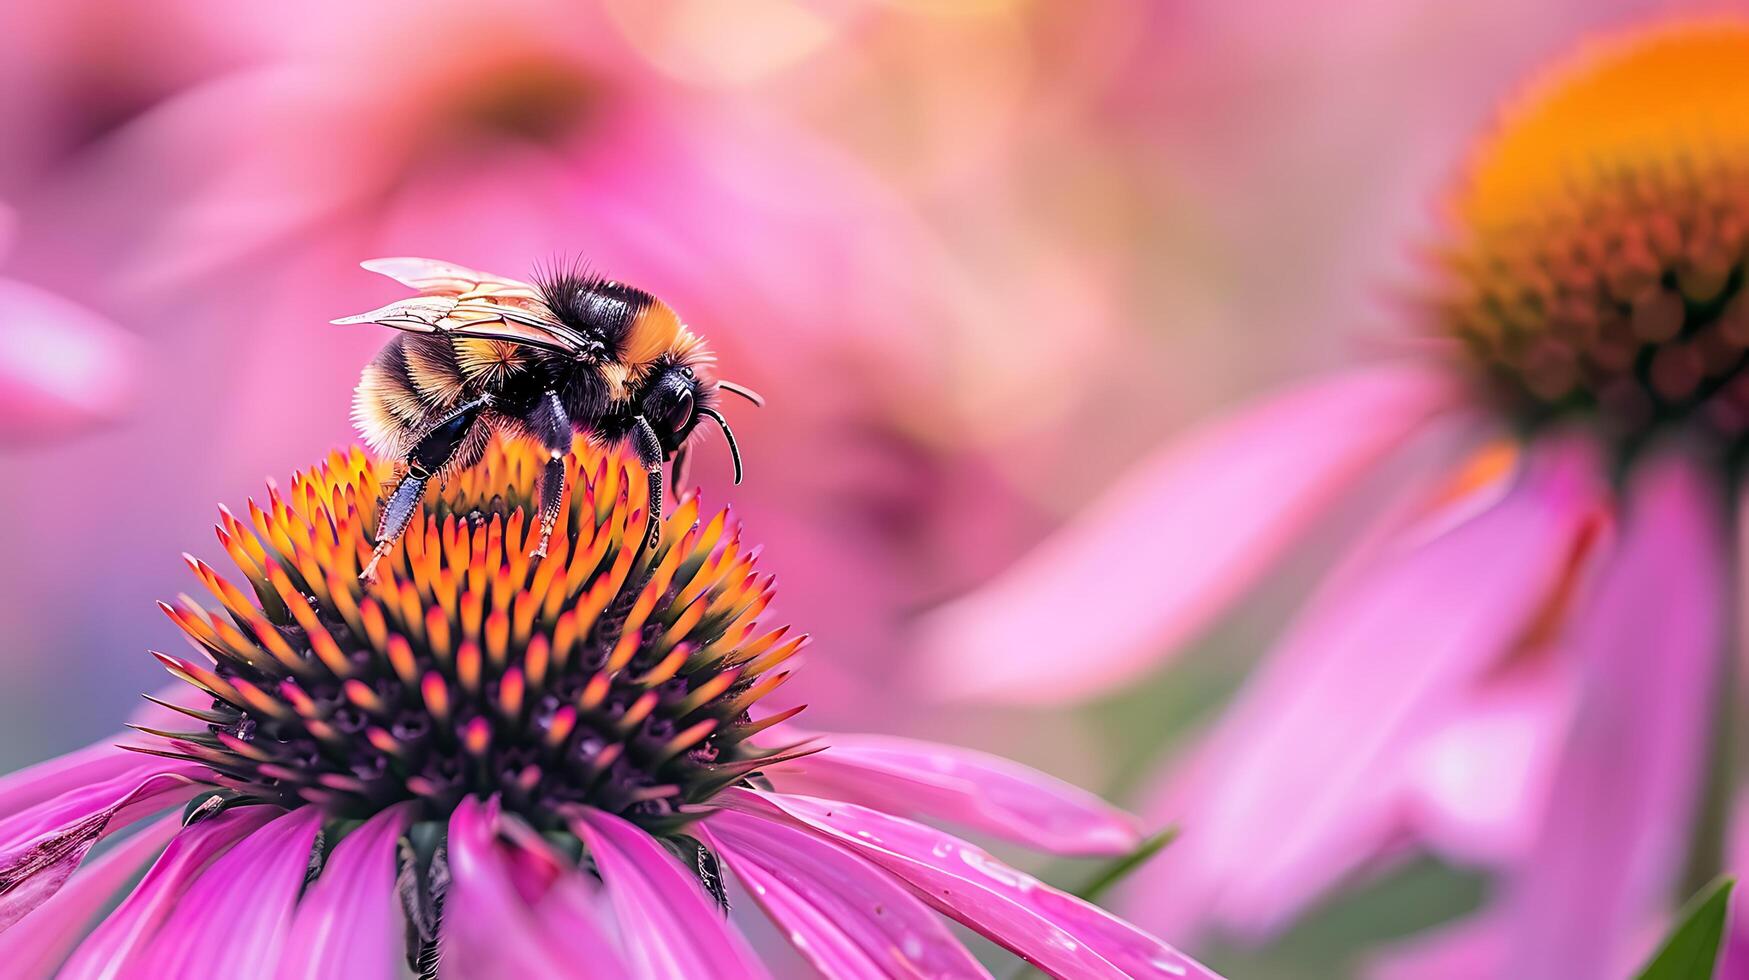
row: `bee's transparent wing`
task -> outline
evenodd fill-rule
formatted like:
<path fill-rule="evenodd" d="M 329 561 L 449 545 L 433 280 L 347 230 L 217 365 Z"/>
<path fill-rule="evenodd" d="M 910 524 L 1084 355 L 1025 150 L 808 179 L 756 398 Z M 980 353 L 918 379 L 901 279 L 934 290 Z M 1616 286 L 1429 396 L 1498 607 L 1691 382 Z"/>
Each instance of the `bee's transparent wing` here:
<path fill-rule="evenodd" d="M 444 333 L 459 337 L 510 342 L 572 355 L 582 349 L 582 338 L 547 314 L 544 302 L 536 286 L 429 259 L 400 257 L 369 260 L 361 265 L 369 271 L 381 273 L 421 292 L 420 296 L 397 301 L 369 312 L 331 321 L 336 324 L 372 323 L 417 333 Z"/>
<path fill-rule="evenodd" d="M 389 277 L 424 294 L 445 294 L 461 296 L 471 294 L 486 294 L 540 301 L 539 289 L 529 283 L 484 273 L 458 265 L 418 257 L 388 257 L 368 260 L 360 264 L 363 269 Z"/>

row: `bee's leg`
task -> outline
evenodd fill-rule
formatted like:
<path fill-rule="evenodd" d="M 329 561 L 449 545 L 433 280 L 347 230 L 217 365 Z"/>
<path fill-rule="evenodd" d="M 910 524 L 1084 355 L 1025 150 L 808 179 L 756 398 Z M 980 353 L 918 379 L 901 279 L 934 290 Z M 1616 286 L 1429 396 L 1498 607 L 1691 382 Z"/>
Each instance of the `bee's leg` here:
<path fill-rule="evenodd" d="M 530 552 L 530 557 L 546 557 L 551 535 L 560 512 L 566 477 L 564 452 L 553 450 L 540 478 L 539 498 L 540 533 L 537 546 Z"/>
<path fill-rule="evenodd" d="M 374 551 L 359 578 L 375 582 L 377 565 L 406 529 L 418 509 L 429 480 L 453 459 L 488 400 L 483 398 L 465 404 L 437 422 L 415 443 L 406 460 L 407 471 L 397 484 L 384 506 L 379 520 Z"/>
<path fill-rule="evenodd" d="M 636 418 L 631 434 L 633 448 L 640 462 L 646 468 L 649 484 L 649 510 L 645 548 L 654 549 L 660 541 L 663 501 L 663 481 L 662 468 L 664 454 L 659 437 L 647 419 L 641 415 Z"/>
<path fill-rule="evenodd" d="M 549 389 L 527 420 L 536 435 L 550 455 L 540 480 L 539 499 L 540 536 L 537 545 L 530 553 L 530 557 L 545 557 L 548 552 L 548 544 L 560 510 L 565 482 L 564 457 L 569 450 L 574 436 L 574 426 L 557 393 Z"/>

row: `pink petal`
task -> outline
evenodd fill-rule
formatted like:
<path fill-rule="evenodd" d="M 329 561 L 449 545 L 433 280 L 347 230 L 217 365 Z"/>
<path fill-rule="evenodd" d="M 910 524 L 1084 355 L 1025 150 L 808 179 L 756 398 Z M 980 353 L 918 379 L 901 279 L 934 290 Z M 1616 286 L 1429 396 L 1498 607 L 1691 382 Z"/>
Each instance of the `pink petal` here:
<path fill-rule="evenodd" d="M 253 977 L 269 975 L 280 961 L 324 813 L 315 806 L 303 806 L 281 814 L 218 857 L 187 890 L 137 964 L 140 976 Z"/>
<path fill-rule="evenodd" d="M 1214 973 L 1171 947 L 1102 910 L 1005 865 L 964 841 L 914 822 L 849 803 L 735 788 L 718 797 L 726 806 L 767 819 L 790 818 L 795 824 L 864 858 L 908 885 L 916 896 L 947 915 L 1055 975 L 1080 977 L 1215 977 Z"/>
<path fill-rule="evenodd" d="M 1749 904 L 1734 891 L 1714 980 L 1749 980 Z M 1749 867 L 1749 792 L 1739 791 L 1733 801 L 1725 844 L 1725 870 L 1739 877 L 1737 889 L 1744 889 L 1743 874 Z M 1749 500 L 1739 503 L 1739 514 Z M 1739 566 L 1745 554 L 1739 550 Z M 1740 523 L 1740 533 L 1749 533 Z"/>
<path fill-rule="evenodd" d="M 1573 678 L 1566 662 L 1552 662 L 1491 682 L 1455 711 L 1453 717 L 1418 742 L 1407 761 L 1407 818 L 1416 836 L 1443 855 L 1463 862 L 1501 865 L 1529 858 L 1575 701 Z"/>
<path fill-rule="evenodd" d="M 721 909 L 708 897 L 699 882 L 655 838 L 622 818 L 591 808 L 581 808 L 572 825 L 594 861 L 617 918 L 627 956 L 638 975 L 679 977 L 723 975 L 761 977 L 768 975 L 742 937 L 730 927 Z"/>
<path fill-rule="evenodd" d="M 59 975 L 60 980 L 111 980 L 122 975 L 144 950 L 190 886 L 212 861 L 281 812 L 261 805 L 231 809 L 180 830 L 132 893 L 82 942 Z"/>
<path fill-rule="evenodd" d="M 345 976 L 362 980 L 393 980 L 401 975 L 405 961 L 405 925 L 395 890 L 398 839 L 409 819 L 408 805 L 403 804 L 380 812 L 345 837 L 331 852 L 318 877 L 306 890 L 299 903 L 277 976 L 282 980 Z"/>
<path fill-rule="evenodd" d="M 1422 368 L 1392 366 L 1306 384 L 1205 429 L 1155 454 L 1089 511 L 988 586 L 937 611 L 926 622 L 921 643 L 931 684 L 953 694 L 1031 703 L 1055 703 L 1103 692 L 1155 665 L 1202 630 L 1374 462 L 1408 438 L 1449 401 L 1445 378 Z M 1064 615 L 1077 608 L 1106 610 L 1101 615 Z"/>
<path fill-rule="evenodd" d="M 594 919 L 582 914 L 537 916 L 512 880 L 510 858 L 498 841 L 499 816 L 496 802 L 484 803 L 470 797 L 462 801 L 451 817 L 449 831 L 449 863 L 452 881 L 444 902 L 439 972 L 443 977 L 515 980 L 526 977 L 593 978 L 611 979 L 631 976 Z M 561 881 L 556 898 L 562 902 L 576 901 L 577 889 L 565 889 Z M 547 926 L 565 924 L 563 931 Z"/>
<path fill-rule="evenodd" d="M 989 976 L 936 915 L 881 870 L 837 846 L 787 825 L 731 810 L 714 812 L 698 831 L 799 951 L 824 977 L 879 979 L 896 976 L 941 978 Z"/>
<path fill-rule="evenodd" d="M 106 740 L 16 772 L 0 780 L 0 814 L 18 814 L 62 794 L 101 782 L 132 777 L 139 779 L 169 768 L 162 758 L 125 750 L 113 744 L 113 740 Z M 5 834 L 4 824 L 0 824 L 0 834 Z"/>
<path fill-rule="evenodd" d="M 126 772 L 106 780 L 56 796 L 0 821 L 0 933 L 57 891 L 98 841 L 131 823 L 195 794 L 197 788 L 187 775 L 197 767 L 163 765 L 160 759 L 157 773 Z"/>
<path fill-rule="evenodd" d="M 0 279 L 0 308 L 8 312 L 0 321 L 0 442 L 29 442 L 59 436 L 118 416 L 131 402 L 144 345 L 129 333 L 66 298 L 14 280 Z"/>
<path fill-rule="evenodd" d="M 1726 536 L 1719 493 L 1696 464 L 1673 454 L 1640 464 L 1632 482 L 1618 548 L 1571 639 L 1583 671 L 1577 715 L 1555 781 L 1535 856 L 1509 894 L 1510 963 L 1523 976 L 1602 976 L 1622 966 L 1621 941 L 1661 913 L 1682 864 L 1704 773 L 1721 664 L 1727 572 L 1723 546 Z"/>
<path fill-rule="evenodd" d="M 162 819 L 128 838 L 73 875 L 65 887 L 26 916 L 21 927 L 0 935 L 0 961 L 10 976 L 50 976 L 115 897 L 176 833 L 181 823 L 180 814 Z"/>
<path fill-rule="evenodd" d="M 1187 834 L 1126 889 L 1144 922 L 1169 929 L 1211 914 L 1249 933 L 1274 930 L 1399 831 L 1401 782 L 1408 755 L 1432 727 L 1450 718 L 1476 681 L 1514 644 L 1570 567 L 1601 506 L 1593 456 L 1580 444 L 1558 443 L 1536 449 L 1514 488 L 1492 509 L 1429 539 L 1414 533 L 1406 546 L 1378 548 L 1367 563 L 1312 603 L 1236 702 L 1172 792 L 1159 815 L 1184 825 Z"/>
<path fill-rule="evenodd" d="M 824 737 L 829 749 L 770 773 L 784 791 L 841 799 L 892 813 L 942 819 L 1048 852 L 1075 855 L 1113 855 L 1131 852 L 1142 840 L 1135 818 L 1092 794 L 1026 766 L 985 752 L 899 737 L 835 734 Z"/>

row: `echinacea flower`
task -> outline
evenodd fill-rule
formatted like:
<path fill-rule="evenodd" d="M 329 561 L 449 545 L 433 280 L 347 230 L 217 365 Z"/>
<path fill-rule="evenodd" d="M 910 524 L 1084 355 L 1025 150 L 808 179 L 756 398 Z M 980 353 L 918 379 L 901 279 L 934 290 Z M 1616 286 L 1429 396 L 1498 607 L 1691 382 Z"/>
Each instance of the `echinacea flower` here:
<path fill-rule="evenodd" d="M 1304 610 L 1239 698 L 1163 788 L 1156 804 L 1187 827 L 1185 839 L 1135 883 L 1132 907 L 1147 924 L 1210 922 L 1253 935 L 1274 931 L 1345 876 L 1416 841 L 1451 859 L 1502 870 L 1496 906 L 1441 950 L 1452 975 L 1597 976 L 1632 965 L 1675 895 L 1706 779 L 1724 661 L 1731 522 L 1724 497 L 1736 485 L 1749 406 L 1749 23 L 1713 20 L 1662 27 L 1596 45 L 1527 90 L 1477 150 L 1451 203 L 1448 238 L 1437 250 L 1415 356 L 1319 381 L 1268 400 L 1161 453 L 1098 507 L 985 590 L 940 610 L 931 624 L 932 671 L 963 694 L 1045 703 L 1111 689 L 1192 640 L 1339 500 L 1405 452 L 1454 453 L 1440 475 L 1404 488 Z M 1124 610 L 1123 616 L 1061 617 L 1081 603 Z"/>
<path fill-rule="evenodd" d="M 661 546 L 645 547 L 643 482 L 619 452 L 578 440 L 550 557 L 531 559 L 528 514 L 541 459 L 531 447 L 496 445 L 478 467 L 450 476 L 368 586 L 358 580 L 387 466 L 338 452 L 241 517 L 223 511 L 217 537 L 243 574 L 237 585 L 197 558 L 188 562 L 221 608 L 211 612 L 189 597 L 166 609 L 203 657 L 156 656 L 185 687 L 161 698 L 123 746 L 100 744 L 0 781 L 0 955 L 9 975 L 80 977 L 394 977 L 405 967 L 442 976 L 755 977 L 767 972 L 725 913 L 725 877 L 736 880 L 812 966 L 831 977 L 988 975 L 935 912 L 962 923 L 1052 973 L 1078 977 L 1213 976 L 1176 951 L 1095 907 L 1008 867 L 974 845 L 910 819 L 934 815 L 998 837 L 1061 853 L 1121 854 L 1139 843 L 1133 821 L 1083 792 L 998 758 L 906 740 L 858 736 L 766 741 L 796 709 L 754 720 L 750 708 L 781 683 L 805 638 L 756 625 L 772 588 L 727 510 L 702 518 L 694 496 L 668 517 Z M 143 827 L 81 868 L 98 841 L 137 823 Z"/>

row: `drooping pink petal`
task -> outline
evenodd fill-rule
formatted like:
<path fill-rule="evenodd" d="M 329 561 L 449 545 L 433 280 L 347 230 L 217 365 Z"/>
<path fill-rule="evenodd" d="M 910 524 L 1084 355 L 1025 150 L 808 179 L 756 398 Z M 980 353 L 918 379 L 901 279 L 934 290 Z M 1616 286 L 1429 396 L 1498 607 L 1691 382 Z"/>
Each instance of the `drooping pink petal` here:
<path fill-rule="evenodd" d="M 1639 464 L 1632 480 L 1617 553 L 1610 558 L 1594 599 L 1577 619 L 1571 642 L 1582 671 L 1577 713 L 1554 783 L 1534 857 L 1508 892 L 1509 964 L 1523 976 L 1609 976 L 1644 950 L 1623 954 L 1624 937 L 1638 937 L 1645 924 L 1661 913 L 1682 862 L 1706 767 L 1708 738 L 1721 670 L 1726 575 L 1723 549 L 1726 536 L 1719 493 L 1697 464 L 1674 453 Z"/>
<path fill-rule="evenodd" d="M 1714 980 L 1749 980 L 1749 904 L 1734 890 Z M 1744 888 L 1743 874 L 1749 867 L 1749 792 L 1739 791 L 1732 803 L 1725 843 L 1725 871 L 1738 877 L 1737 890 Z M 1744 515 L 1749 499 L 1739 500 L 1739 516 Z M 1739 551 L 1739 570 L 1746 557 Z M 1739 524 L 1740 533 L 1749 533 L 1749 529 Z"/>
<path fill-rule="evenodd" d="M 1438 726 L 1416 744 L 1406 762 L 1406 817 L 1416 838 L 1450 859 L 1502 866 L 1529 857 L 1575 700 L 1571 664 L 1549 660 L 1488 683 L 1453 711 L 1451 720 Z"/>
<path fill-rule="evenodd" d="M 270 975 L 282 958 L 297 898 L 310 864 L 312 849 L 324 816 L 319 807 L 305 806 L 281 813 L 212 862 L 186 890 L 137 964 L 137 975 L 173 977 L 254 977 Z"/>
<path fill-rule="evenodd" d="M 18 814 L 64 793 L 97 783 L 133 776 L 139 778 L 165 770 L 164 759 L 123 749 L 106 740 L 21 770 L 0 781 L 0 814 Z"/>
<path fill-rule="evenodd" d="M 1046 970 L 1061 976 L 1127 978 L 1158 977 L 1215 977 L 1213 972 L 1161 941 L 1097 907 L 1051 887 L 1000 862 L 975 846 L 920 824 L 851 803 L 734 788 L 718 798 L 725 806 L 765 819 L 784 819 L 848 850 L 887 871 L 934 908 Z"/>
<path fill-rule="evenodd" d="M 327 977 L 345 976 L 362 980 L 392 980 L 400 976 L 405 962 L 405 927 L 395 890 L 397 841 L 410 816 L 405 804 L 381 811 L 344 838 L 331 852 L 317 879 L 306 890 L 298 905 L 277 976 L 282 980 L 320 980 Z"/>
<path fill-rule="evenodd" d="M 827 750 L 773 770 L 770 775 L 781 790 L 856 802 L 885 812 L 939 818 L 1052 853 L 1078 855 L 1115 855 L 1133 850 L 1142 839 L 1135 818 L 1080 788 L 1010 760 L 975 750 L 892 736 L 835 734 L 823 737 Z M 786 726 L 786 737 L 801 734 Z"/>
<path fill-rule="evenodd" d="M 1531 620 L 1588 555 L 1603 503 L 1594 455 L 1583 443 L 1560 441 L 1535 448 L 1509 493 L 1494 507 L 1438 535 L 1406 534 L 1402 543 L 1372 546 L 1367 561 L 1312 602 L 1162 799 L 1157 815 L 1185 826 L 1186 835 L 1124 890 L 1137 920 L 1168 931 L 1212 916 L 1241 931 L 1263 933 L 1277 928 L 1324 890 L 1373 855 L 1400 830 L 1403 766 L 1424 735 L 1451 718 L 1477 680 L 1524 636 Z"/>
<path fill-rule="evenodd" d="M 231 809 L 182 829 L 127 898 L 81 943 L 59 975 L 60 980 L 110 980 L 125 976 L 132 958 L 144 954 L 151 940 L 186 891 L 211 862 L 280 813 L 274 808 L 254 806 Z"/>
<path fill-rule="evenodd" d="M 77 872 L 59 892 L 28 914 L 17 928 L 0 935 L 0 962 L 9 976 L 50 976 L 123 887 L 180 829 L 180 815 L 163 818 L 133 835 Z"/>
<path fill-rule="evenodd" d="M 0 278 L 0 307 L 8 312 L 0 321 L 0 442 L 27 442 L 56 437 L 117 416 L 128 405 L 137 386 L 138 367 L 145 346 L 126 331 L 68 299 L 18 281 Z"/>
<path fill-rule="evenodd" d="M 920 644 L 932 688 L 957 695 L 1049 704 L 1103 692 L 1154 665 L 1204 628 L 1373 463 L 1408 438 L 1448 402 L 1449 384 L 1430 370 L 1400 366 L 1374 369 L 1304 385 L 1180 441 L 1150 458 L 1088 512 L 986 587 L 939 610 L 926 620 Z M 1065 615 L 1075 609 L 1101 609 L 1101 615 Z"/>
<path fill-rule="evenodd" d="M 7 929 L 32 909 L 53 895 L 76 869 L 92 847 L 105 836 L 194 794 L 196 788 L 189 776 L 197 767 L 161 765 L 152 773 L 129 772 L 56 796 L 0 821 L 0 933 Z"/>
<path fill-rule="evenodd" d="M 541 977 L 614 980 L 631 975 L 596 922 L 570 908 L 557 912 L 543 908 L 538 916 L 514 884 L 507 856 L 498 842 L 497 802 L 485 803 L 471 797 L 463 800 L 450 818 L 448 847 L 451 883 L 445 899 L 438 971 L 442 977 L 494 980 Z M 563 903 L 576 898 L 580 889 L 568 888 L 562 880 L 548 899 Z M 544 928 L 548 924 L 565 926 L 564 930 Z"/>
<path fill-rule="evenodd" d="M 847 980 L 882 980 L 889 977 L 950 978 L 990 976 L 936 915 L 883 871 L 839 847 L 793 827 L 730 810 L 714 813 L 699 829 L 704 838 L 798 950 L 822 975 Z"/>
<path fill-rule="evenodd" d="M 626 955 L 637 974 L 652 976 L 710 976 L 763 977 L 768 975 L 743 938 L 728 923 L 721 909 L 708 897 L 699 882 L 654 837 L 624 819 L 592 808 L 580 808 L 572 824 L 591 856 L 602 879 L 606 895 L 615 912 Z"/>

